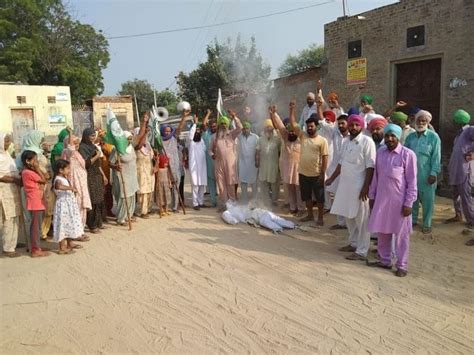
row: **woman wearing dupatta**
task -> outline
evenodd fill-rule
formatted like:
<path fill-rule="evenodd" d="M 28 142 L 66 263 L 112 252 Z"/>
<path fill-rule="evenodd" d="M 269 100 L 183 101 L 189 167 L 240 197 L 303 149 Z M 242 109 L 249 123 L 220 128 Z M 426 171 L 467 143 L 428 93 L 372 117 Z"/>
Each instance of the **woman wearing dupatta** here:
<path fill-rule="evenodd" d="M 154 189 L 155 181 L 153 162 L 153 157 L 154 155 L 153 150 L 148 140 L 148 136 L 150 129 L 148 126 L 149 115 L 145 115 L 141 127 L 135 128 L 134 133 L 136 137 L 136 144 L 135 148 L 136 152 L 137 177 L 138 181 L 137 204 L 137 215 L 143 218 L 147 218 L 152 206 L 152 197 Z"/>
<path fill-rule="evenodd" d="M 37 130 L 28 131 L 23 138 L 22 149 L 16 160 L 16 164 L 20 171 L 23 169 L 23 165 L 21 161 L 21 155 L 25 150 L 34 151 L 37 155 L 38 162 L 40 168 L 48 179 L 47 183 L 44 187 L 44 200 L 46 207 L 43 220 L 41 224 L 41 236 L 43 240 L 45 240 L 52 224 L 52 219 L 55 205 L 56 197 L 53 191 L 50 179 L 52 175 L 52 168 L 50 162 L 43 153 L 43 149 L 41 148 L 44 138 L 44 133 Z M 22 200 L 25 222 L 29 230 L 28 225 L 30 221 L 30 216 L 26 208 L 23 193 L 22 194 Z"/>
<path fill-rule="evenodd" d="M 8 152 L 8 149 L 11 143 L 11 138 L 4 133 L 0 133 L 0 231 L 3 241 L 3 254 L 9 257 L 15 257 L 20 255 L 15 250 L 17 244 L 20 227 L 19 217 L 21 213 L 20 185 L 21 181 L 15 162 Z"/>
<path fill-rule="evenodd" d="M 112 185 L 113 195 L 116 202 L 116 209 L 117 225 L 124 225 L 128 215 L 133 216 L 136 205 L 136 192 L 138 191 L 137 168 L 136 162 L 137 158 L 134 148 L 132 145 L 133 135 L 127 131 L 123 131 L 128 140 L 128 145 L 125 154 L 119 155 L 118 151 L 115 149 L 112 153 L 109 160 L 112 167 Z M 135 221 L 134 216 L 131 221 Z"/>
<path fill-rule="evenodd" d="M 101 168 L 100 154 L 94 142 L 96 138 L 96 131 L 92 128 L 86 128 L 83 132 L 82 140 L 79 146 L 79 152 L 85 162 L 85 168 L 87 172 L 87 183 L 91 205 L 91 209 L 87 211 L 86 224 L 91 233 L 98 233 L 103 227 L 103 215 L 105 206 L 104 201 L 105 184 L 107 184 L 107 180 Z"/>
<path fill-rule="evenodd" d="M 67 128 L 62 129 L 58 135 L 58 142 L 54 145 L 52 151 L 51 149 L 51 154 L 50 159 L 52 167 L 54 163 L 58 158 L 60 158 L 64 148 L 66 146 L 64 143 L 65 138 L 68 137 L 69 133 L 70 127 L 65 127 Z"/>
<path fill-rule="evenodd" d="M 83 228 L 86 224 L 87 220 L 87 211 L 92 209 L 92 206 L 88 188 L 87 177 L 86 162 L 78 150 L 80 146 L 80 139 L 73 135 L 72 131 L 69 127 L 68 132 L 69 135 L 64 139 L 64 148 L 62 151 L 61 158 L 70 162 L 70 174 L 68 178 L 70 183 L 78 191 L 75 195 L 80 212 Z M 82 240 L 88 239 L 86 236 L 81 236 Z M 81 241 L 80 238 L 75 240 Z"/>

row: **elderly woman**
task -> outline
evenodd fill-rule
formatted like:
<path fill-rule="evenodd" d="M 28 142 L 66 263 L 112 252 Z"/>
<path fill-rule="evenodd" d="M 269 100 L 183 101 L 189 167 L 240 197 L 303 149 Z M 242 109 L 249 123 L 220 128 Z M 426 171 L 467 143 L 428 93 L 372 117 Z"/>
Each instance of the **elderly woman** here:
<path fill-rule="evenodd" d="M 17 244 L 19 229 L 19 219 L 21 212 L 21 203 L 19 186 L 21 181 L 15 162 L 8 152 L 8 149 L 11 143 L 11 138 L 4 133 L 0 133 L 0 213 L 1 211 L 0 219 L 1 225 L 0 229 L 3 240 L 3 254 L 9 257 L 15 257 L 20 255 L 15 250 Z"/>
<path fill-rule="evenodd" d="M 103 228 L 103 211 L 105 207 L 104 202 L 104 187 L 107 183 L 107 180 L 101 166 L 100 155 L 99 151 L 94 143 L 96 138 L 96 131 L 92 128 L 86 128 L 83 132 L 82 140 L 79 146 L 79 152 L 85 163 L 85 168 L 87 172 L 87 183 L 91 205 L 91 209 L 87 211 L 86 223 L 91 233 L 96 233 L 100 232 L 99 229 Z"/>
<path fill-rule="evenodd" d="M 151 210 L 152 204 L 152 198 L 155 182 L 153 162 L 153 157 L 154 155 L 153 150 L 148 140 L 148 134 L 150 133 L 150 129 L 148 126 L 149 117 L 147 113 L 142 121 L 141 127 L 135 129 L 136 143 L 135 149 L 136 153 L 137 177 L 138 181 L 137 206 L 137 215 L 143 218 L 148 218 L 148 214 Z"/>
<path fill-rule="evenodd" d="M 42 147 L 44 139 L 44 133 L 36 130 L 31 130 L 23 138 L 21 153 L 16 157 L 16 164 L 20 171 L 23 169 L 23 165 L 21 161 L 21 154 L 27 150 L 35 152 L 37 155 L 39 166 L 42 171 L 48 179 L 48 183 L 44 186 L 44 192 L 46 208 L 41 226 L 41 238 L 45 240 L 52 224 L 52 220 L 56 198 L 54 192 L 52 191 L 50 178 L 52 175 L 52 168 L 50 162 L 43 153 Z M 28 224 L 30 220 L 30 216 L 25 205 L 23 208 L 25 220 Z"/>
<path fill-rule="evenodd" d="M 120 155 L 115 149 L 111 154 L 109 159 L 112 169 L 112 189 L 114 198 L 116 202 L 116 209 L 117 225 L 124 225 L 128 216 L 133 216 L 136 205 L 136 193 L 138 189 L 136 154 L 132 144 L 133 136 L 130 132 L 126 131 L 124 133 L 128 140 L 128 145 L 124 154 Z M 131 221 L 135 221 L 134 216 Z"/>
<path fill-rule="evenodd" d="M 180 124 L 175 131 L 171 126 L 167 125 L 161 125 L 160 132 L 162 136 L 164 154 L 168 156 L 169 160 L 169 167 L 171 171 L 172 185 L 172 206 L 173 212 L 178 213 L 179 196 L 178 185 L 180 182 L 182 173 L 180 169 L 182 165 L 179 154 L 178 141 L 182 128 L 184 127 L 185 121 L 181 120 Z M 182 115 L 189 117 L 190 111 L 184 111 Z"/>
<path fill-rule="evenodd" d="M 62 151 L 61 158 L 70 162 L 70 173 L 69 180 L 72 185 L 77 191 L 76 195 L 75 195 L 81 215 L 82 225 L 85 226 L 87 221 L 87 211 L 92 209 L 91 201 L 88 188 L 87 177 L 86 162 L 79 152 L 80 143 L 80 139 L 73 135 L 72 131 L 69 127 L 68 131 L 68 135 L 64 140 L 64 148 Z M 82 241 L 88 240 L 88 237 L 83 236 L 76 240 Z"/>

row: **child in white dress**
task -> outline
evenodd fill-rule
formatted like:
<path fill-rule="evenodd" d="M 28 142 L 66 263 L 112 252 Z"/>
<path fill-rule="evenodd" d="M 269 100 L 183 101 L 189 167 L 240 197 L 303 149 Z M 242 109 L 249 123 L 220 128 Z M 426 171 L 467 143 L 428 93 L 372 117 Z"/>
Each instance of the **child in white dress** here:
<path fill-rule="evenodd" d="M 82 222 L 79 208 L 75 196 L 76 190 L 71 184 L 67 178 L 70 172 L 70 163 L 64 159 L 55 160 L 54 169 L 55 176 L 53 180 L 53 187 L 57 197 L 55 206 L 53 219 L 54 231 L 54 241 L 60 244 L 58 254 L 70 254 L 73 250 L 82 248 L 82 246 L 74 243 L 71 241 L 82 236 L 84 228 Z"/>

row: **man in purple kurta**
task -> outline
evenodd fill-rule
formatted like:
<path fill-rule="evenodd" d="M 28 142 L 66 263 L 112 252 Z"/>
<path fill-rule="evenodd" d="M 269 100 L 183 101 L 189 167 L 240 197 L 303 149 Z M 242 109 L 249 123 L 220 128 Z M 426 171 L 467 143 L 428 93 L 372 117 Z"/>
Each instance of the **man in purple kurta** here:
<path fill-rule="evenodd" d="M 469 125 L 470 119 L 470 114 L 463 110 L 457 110 L 454 116 L 454 123 L 462 127 L 454 140 L 453 150 L 449 164 L 449 183 L 453 188 L 453 197 L 456 216 L 447 220 L 445 223 L 462 222 L 462 215 L 464 214 L 468 229 L 474 229 L 474 199 L 472 195 L 472 183 L 474 171 L 474 162 L 473 158 L 474 152 L 474 127 Z"/>
<path fill-rule="evenodd" d="M 407 275 L 407 270 L 409 246 L 409 238 L 412 231 L 412 206 L 417 198 L 417 163 L 415 153 L 399 143 L 402 133 L 401 127 L 393 124 L 385 126 L 384 133 L 385 147 L 381 147 L 377 152 L 375 171 L 369 192 L 370 204 L 372 208 L 368 226 L 369 231 L 378 235 L 378 252 L 380 261 L 367 263 L 371 266 L 375 266 L 387 269 L 392 269 L 391 257 L 392 235 L 396 238 L 395 243 L 395 253 L 397 258 L 396 267 L 396 275 L 402 277 Z"/>

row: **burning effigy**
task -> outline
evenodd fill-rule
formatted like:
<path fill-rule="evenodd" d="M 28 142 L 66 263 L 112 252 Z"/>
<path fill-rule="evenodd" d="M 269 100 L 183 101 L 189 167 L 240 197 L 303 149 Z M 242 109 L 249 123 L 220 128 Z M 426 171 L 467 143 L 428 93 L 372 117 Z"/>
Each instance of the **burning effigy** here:
<path fill-rule="evenodd" d="M 226 202 L 226 210 L 222 214 L 222 218 L 227 224 L 234 225 L 241 223 L 246 223 L 255 227 L 262 227 L 270 230 L 275 233 L 281 232 L 285 229 L 294 229 L 298 226 L 293 222 L 285 219 L 268 210 L 250 205 L 239 205 L 234 202 Z"/>

